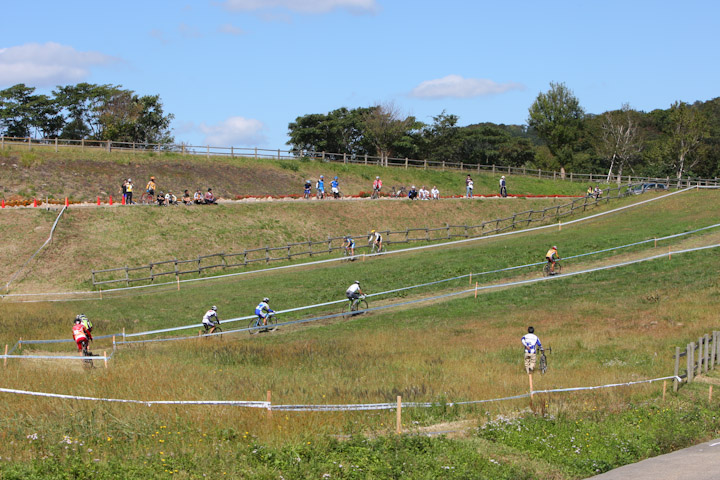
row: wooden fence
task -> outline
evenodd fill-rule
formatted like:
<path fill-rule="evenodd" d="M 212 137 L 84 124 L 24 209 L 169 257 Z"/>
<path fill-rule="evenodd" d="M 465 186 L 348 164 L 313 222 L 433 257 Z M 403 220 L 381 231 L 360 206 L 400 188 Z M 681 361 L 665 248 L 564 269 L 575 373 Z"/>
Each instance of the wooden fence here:
<path fill-rule="evenodd" d="M 681 351 L 681 347 L 676 347 L 675 352 L 674 375 L 681 379 L 685 379 L 686 383 L 691 383 L 697 375 L 700 375 L 714 369 L 715 366 L 720 364 L 720 331 L 713 331 L 712 334 L 706 334 L 700 337 L 697 342 L 691 342 L 686 345 L 685 351 Z M 680 369 L 681 357 L 685 357 L 685 373 L 681 374 Z M 676 377 L 673 388 L 676 393 L 680 383 Z"/>
<path fill-rule="evenodd" d="M 158 278 L 170 275 L 178 279 L 181 275 L 192 274 L 200 275 L 207 270 L 243 267 L 259 262 L 267 264 L 273 261 L 290 260 L 296 257 L 330 254 L 341 249 L 346 237 L 342 236 L 321 240 L 292 243 L 282 246 L 247 249 L 237 253 L 218 253 L 187 260 L 172 259 L 133 267 L 127 266 L 91 271 L 93 286 L 116 283 L 153 282 Z M 577 198 L 566 204 L 549 207 L 542 210 L 530 210 L 516 213 L 511 216 L 482 222 L 478 225 L 446 225 L 442 227 L 411 228 L 397 231 L 388 230 L 378 231 L 383 237 L 383 245 L 402 244 L 484 236 L 525 227 L 550 220 L 556 220 L 599 204 L 627 196 L 633 185 L 607 189 L 600 198 L 590 197 Z M 365 244 L 363 239 L 368 238 L 368 234 L 352 235 L 353 240 L 358 240 L 355 250 L 370 249 L 370 244 Z"/>
<path fill-rule="evenodd" d="M 24 149 L 53 149 L 57 152 L 62 148 L 99 149 L 108 152 L 140 153 L 151 152 L 163 152 L 210 157 L 242 157 L 260 159 L 291 160 L 309 159 L 348 164 L 374 165 L 388 167 L 451 170 L 458 170 L 465 173 L 482 172 L 497 174 L 519 175 L 592 184 L 606 182 L 607 174 L 600 173 L 580 174 L 519 167 L 490 165 L 460 162 L 433 161 L 425 159 L 393 158 L 383 158 L 375 156 L 340 153 L 254 148 L 202 146 L 194 146 L 186 144 L 153 144 L 92 140 L 48 139 L 34 139 L 30 137 L 9 137 L 1 136 L 0 141 L 0 150 L 10 146 L 14 146 Z M 658 183 L 673 184 L 679 188 L 692 185 L 709 186 L 719 186 L 720 181 L 717 177 L 710 179 L 696 177 L 674 178 L 666 177 L 612 176 L 611 180 L 619 185 L 623 182 L 630 183 Z"/>

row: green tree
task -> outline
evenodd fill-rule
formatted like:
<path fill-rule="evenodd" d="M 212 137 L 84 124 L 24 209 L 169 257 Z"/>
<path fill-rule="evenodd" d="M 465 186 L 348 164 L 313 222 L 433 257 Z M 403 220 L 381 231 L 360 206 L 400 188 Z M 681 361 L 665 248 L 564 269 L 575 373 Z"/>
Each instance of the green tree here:
<path fill-rule="evenodd" d="M 416 140 L 414 133 L 421 125 L 411 116 L 403 118 L 397 106 L 392 103 L 373 106 L 363 117 L 364 121 L 364 127 L 363 131 L 365 136 L 375 148 L 377 153 L 381 160 L 381 165 L 387 166 L 389 157 L 397 152 L 403 152 L 409 156 L 413 150 Z"/>
<path fill-rule="evenodd" d="M 28 87 L 23 84 L 18 84 L 0 91 L 0 126 L 4 134 L 11 137 L 29 137 L 32 124 L 32 104 L 36 98 L 32 93 L 36 90 L 32 87 Z"/>
<path fill-rule="evenodd" d="M 62 138 L 80 139 L 85 138 L 102 139 L 103 123 L 101 119 L 105 105 L 109 103 L 114 96 L 120 94 L 122 89 L 118 86 L 82 83 L 75 85 L 59 86 L 53 93 L 58 104 L 66 111 L 68 120 L 61 134 Z"/>
<path fill-rule="evenodd" d="M 582 121 L 584 117 L 584 111 L 572 91 L 563 83 L 557 83 L 551 82 L 549 91 L 545 93 L 540 93 L 529 109 L 528 125 L 536 131 L 538 135 L 545 143 L 550 151 L 557 159 L 563 170 L 567 167 L 572 166 L 574 153 L 582 134 Z"/>
<path fill-rule="evenodd" d="M 697 153 L 709 131 L 708 120 L 703 112 L 698 108 L 677 100 L 671 107 L 668 118 L 669 124 L 666 132 L 668 137 L 668 147 L 673 156 L 674 168 L 678 181 L 685 172 L 695 167 L 702 160 L 702 156 Z"/>
<path fill-rule="evenodd" d="M 373 147 L 363 134 L 364 122 L 364 115 L 370 112 L 370 108 L 347 109 L 343 107 L 324 114 L 310 114 L 299 117 L 288 125 L 288 133 L 290 140 L 286 143 L 291 146 L 291 150 L 299 153 L 308 151 L 355 154 L 360 155 L 371 153 Z"/>
<path fill-rule="evenodd" d="M 643 145 L 638 126 L 638 113 L 630 108 L 628 103 L 622 105 L 620 110 L 605 112 L 602 117 L 601 133 L 598 145 L 598 151 L 609 163 L 607 178 L 609 184 L 613 176 L 613 169 L 617 168 L 618 184 L 622 176 L 624 167 L 628 166 L 632 168 L 632 163 L 639 158 Z"/>

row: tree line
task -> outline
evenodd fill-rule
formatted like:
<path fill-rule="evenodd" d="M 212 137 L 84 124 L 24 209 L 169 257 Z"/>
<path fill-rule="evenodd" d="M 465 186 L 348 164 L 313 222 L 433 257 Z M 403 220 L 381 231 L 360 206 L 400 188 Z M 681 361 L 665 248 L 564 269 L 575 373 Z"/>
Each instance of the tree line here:
<path fill-rule="evenodd" d="M 0 134 L 12 137 L 21 137 L 105 140 L 151 144 L 172 143 L 174 139 L 171 134 L 170 124 L 174 116 L 165 113 L 159 95 L 139 95 L 120 86 L 81 83 L 76 85 L 56 86 L 51 95 L 35 94 L 35 88 L 20 84 L 0 91 Z"/>
<path fill-rule="evenodd" d="M 714 177 L 720 175 L 720 97 L 706 102 L 688 103 L 677 101 L 667 109 L 657 109 L 647 113 L 636 110 L 625 104 L 618 109 L 598 114 L 587 114 L 574 94 L 564 83 L 551 83 L 548 91 L 540 93 L 529 108 L 526 126 L 484 123 L 458 127 L 459 117 L 444 111 L 433 117 L 431 123 L 424 123 L 411 116 L 404 116 L 393 103 L 352 109 L 340 108 L 325 114 L 310 114 L 298 117 L 288 127 L 290 149 L 298 155 L 316 152 L 379 156 L 384 162 L 390 157 L 509 166 L 607 174 L 608 181 L 626 174 L 681 178 L 685 176 Z"/>

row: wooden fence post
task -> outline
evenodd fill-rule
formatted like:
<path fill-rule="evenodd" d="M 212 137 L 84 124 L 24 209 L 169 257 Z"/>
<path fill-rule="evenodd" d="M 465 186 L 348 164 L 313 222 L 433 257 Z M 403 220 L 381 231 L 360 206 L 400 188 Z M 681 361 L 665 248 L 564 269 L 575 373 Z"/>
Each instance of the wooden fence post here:
<path fill-rule="evenodd" d="M 104 365 L 104 367 L 106 368 L 108 367 L 108 363 L 107 354 L 105 350 L 103 353 Z"/>
<path fill-rule="evenodd" d="M 688 384 L 692 382 L 693 378 L 694 370 L 694 353 L 693 349 L 694 345 L 693 343 L 688 343 L 687 346 L 686 354 L 687 382 Z"/>
<path fill-rule="evenodd" d="M 709 352 L 710 344 L 709 335 L 705 333 L 704 338 L 704 342 L 705 346 L 704 351 L 704 373 L 708 373 L 709 367 L 708 363 L 710 358 Z"/>
<path fill-rule="evenodd" d="M 6 344 L 5 347 L 5 351 L 4 356 L 5 354 L 4 361 L 4 366 L 8 365 L 7 364 L 8 345 L 9 344 Z"/>
<path fill-rule="evenodd" d="M 703 355 L 704 347 L 704 338 L 701 336 L 698 341 L 698 352 L 697 371 L 697 375 L 701 375 L 703 371 L 703 365 L 704 353 Z"/>
<path fill-rule="evenodd" d="M 267 401 L 268 405 L 267 410 L 267 417 L 268 419 L 272 418 L 271 396 L 271 390 L 268 390 L 267 393 Z"/>
<path fill-rule="evenodd" d="M 663 403 L 665 401 L 667 385 L 667 380 L 664 380 L 663 383 L 662 395 L 662 399 Z"/>
<path fill-rule="evenodd" d="M 401 435 L 402 431 L 401 415 L 402 407 L 402 403 L 401 396 L 397 396 L 397 400 L 396 421 L 396 433 Z"/>
<path fill-rule="evenodd" d="M 715 331 L 713 331 L 712 334 L 712 346 L 710 352 L 710 361 L 709 363 L 710 369 L 714 370 L 716 358 L 716 348 L 717 336 Z"/>
<path fill-rule="evenodd" d="M 676 392 L 678 391 L 679 385 L 678 379 L 679 375 L 679 367 L 680 351 L 680 347 L 676 347 L 675 351 L 674 374 L 675 378 L 673 380 L 673 391 Z"/>

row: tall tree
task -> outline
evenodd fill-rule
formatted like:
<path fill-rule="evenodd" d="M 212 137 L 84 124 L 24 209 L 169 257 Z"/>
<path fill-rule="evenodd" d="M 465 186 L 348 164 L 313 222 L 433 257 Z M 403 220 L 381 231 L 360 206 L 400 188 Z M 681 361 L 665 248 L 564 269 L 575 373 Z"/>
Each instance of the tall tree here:
<path fill-rule="evenodd" d="M 581 136 L 582 122 L 584 115 L 584 111 L 574 93 L 563 83 L 550 82 L 550 90 L 546 93 L 540 93 L 529 109 L 528 125 L 536 131 L 538 135 L 545 143 L 550 151 L 558 160 L 563 169 L 571 165 L 573 158 L 573 153 L 577 143 Z"/>
<path fill-rule="evenodd" d="M 671 107 L 669 115 L 669 131 L 667 131 L 669 147 L 674 156 L 674 163 L 677 179 L 680 180 L 683 174 L 697 165 L 702 157 L 696 153 L 709 131 L 708 121 L 703 112 L 696 108 L 678 100 Z"/>
<path fill-rule="evenodd" d="M 344 153 L 360 155 L 372 152 L 372 146 L 363 133 L 364 123 L 364 115 L 370 112 L 371 108 L 357 108 L 351 110 L 343 107 L 324 114 L 310 114 L 299 117 L 288 125 L 288 134 L 290 139 L 287 143 L 293 151 L 298 152 L 314 151 L 319 152 Z"/>
<path fill-rule="evenodd" d="M 33 94 L 35 88 L 26 86 L 23 84 L 18 84 L 0 91 L 0 125 L 5 135 L 12 137 L 29 137 L 32 123 L 32 110 L 31 106 L 36 98 Z"/>
<path fill-rule="evenodd" d="M 631 109 L 628 103 L 624 103 L 620 110 L 606 112 L 603 116 L 601 126 L 601 135 L 599 151 L 610 163 L 606 182 L 610 183 L 613 176 L 613 169 L 617 166 L 618 183 L 621 179 L 624 166 L 630 166 L 632 161 L 637 158 L 642 149 L 642 140 L 638 132 L 637 112 Z"/>
<path fill-rule="evenodd" d="M 375 148 L 378 156 L 381 158 L 381 164 L 387 166 L 389 157 L 397 150 L 402 149 L 407 149 L 412 141 L 412 131 L 419 126 L 414 117 L 410 116 L 403 118 L 398 107 L 392 103 L 385 104 L 372 107 L 371 111 L 364 115 L 364 134 Z"/>
<path fill-rule="evenodd" d="M 102 121 L 103 109 L 106 104 L 111 101 L 112 97 L 121 93 L 120 86 L 81 83 L 76 85 L 59 86 L 53 93 L 58 104 L 66 110 L 69 121 L 63 130 L 62 135 L 65 138 L 81 139 L 87 137 L 98 139 L 102 139 Z"/>

